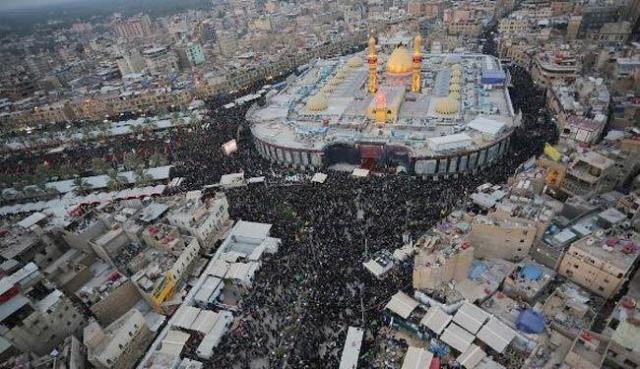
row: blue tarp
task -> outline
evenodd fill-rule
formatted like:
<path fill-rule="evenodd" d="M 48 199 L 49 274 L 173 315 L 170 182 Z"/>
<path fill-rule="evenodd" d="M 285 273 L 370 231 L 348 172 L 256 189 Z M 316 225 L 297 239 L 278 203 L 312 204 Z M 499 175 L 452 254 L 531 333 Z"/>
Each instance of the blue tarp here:
<path fill-rule="evenodd" d="M 516 325 L 517 329 L 523 332 L 537 334 L 542 332 L 545 327 L 545 323 L 544 316 L 540 313 L 532 309 L 522 310 L 516 321 Z"/>
<path fill-rule="evenodd" d="M 436 339 L 431 339 L 429 348 L 428 350 L 438 357 L 443 357 L 449 354 L 449 349 L 447 345 Z"/>
<path fill-rule="evenodd" d="M 481 82 L 482 84 L 497 85 L 501 85 L 505 83 L 506 79 L 506 74 L 502 70 L 496 69 L 490 70 L 484 70 L 482 73 Z"/>
<path fill-rule="evenodd" d="M 473 280 L 478 280 L 486 272 L 488 268 L 487 267 L 483 262 L 476 260 L 474 260 L 469 271 L 469 278 Z"/>
<path fill-rule="evenodd" d="M 539 280 L 542 276 L 542 270 L 539 265 L 532 264 L 528 264 L 524 266 L 523 265 L 521 272 L 522 277 L 527 280 Z"/>

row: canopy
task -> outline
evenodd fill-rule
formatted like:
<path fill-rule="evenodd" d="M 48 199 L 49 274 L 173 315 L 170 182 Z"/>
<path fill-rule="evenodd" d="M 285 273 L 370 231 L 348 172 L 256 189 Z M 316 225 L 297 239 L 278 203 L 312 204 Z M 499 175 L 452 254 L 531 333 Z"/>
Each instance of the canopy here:
<path fill-rule="evenodd" d="M 533 264 L 528 264 L 524 266 L 523 265 L 521 272 L 522 277 L 527 280 L 539 280 L 542 276 L 542 272 L 541 268 L 537 265 Z"/>
<path fill-rule="evenodd" d="M 517 329 L 526 333 L 540 333 L 544 330 L 545 326 L 545 322 L 544 317 L 542 314 L 531 309 L 527 309 L 522 311 L 518 317 L 516 321 L 516 325 Z"/>

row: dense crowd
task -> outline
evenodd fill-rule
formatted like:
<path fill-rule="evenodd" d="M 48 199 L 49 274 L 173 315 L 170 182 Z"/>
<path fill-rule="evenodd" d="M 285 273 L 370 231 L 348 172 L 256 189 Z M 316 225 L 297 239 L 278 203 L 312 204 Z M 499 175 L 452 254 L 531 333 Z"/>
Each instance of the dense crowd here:
<path fill-rule="evenodd" d="M 149 136 L 143 139 L 130 135 L 97 142 L 87 142 L 55 150 L 49 150 L 41 153 L 27 150 L 4 155 L 0 160 L 0 169 L 5 175 L 21 177 L 36 174 L 39 165 L 49 166 L 54 173 L 54 168 L 64 168 L 67 173 L 60 173 L 61 175 L 70 174 L 92 175 L 91 160 L 95 158 L 102 158 L 115 169 L 123 163 L 124 156 L 135 151 L 137 155 L 144 159 L 154 153 L 171 154 L 162 137 Z"/>
<path fill-rule="evenodd" d="M 246 177 L 267 176 L 267 184 L 255 184 L 227 191 L 233 218 L 274 224 L 273 235 L 284 240 L 280 252 L 265 259 L 252 289 L 246 293 L 240 304 L 238 323 L 231 334 L 225 336 L 211 362 L 212 367 L 247 368 L 332 368 L 337 367 L 348 326 L 364 327 L 367 331 L 361 354 L 361 367 L 377 367 L 373 342 L 381 323 L 379 311 L 397 290 L 410 288 L 411 264 L 400 265 L 387 280 L 379 281 L 363 269 L 362 263 L 378 251 L 402 246 L 403 236 L 417 237 L 453 209 L 461 205 L 469 191 L 486 182 L 503 183 L 524 160 L 541 153 L 544 142 L 554 142 L 557 133 L 544 108 L 544 93 L 535 89 L 527 71 L 514 66 L 510 70 L 513 86 L 510 90 L 514 108 L 522 113 L 522 124 L 512 136 L 511 150 L 497 165 L 479 174 L 428 182 L 406 174 L 370 176 L 358 179 L 346 173 L 332 171 L 324 184 L 305 181 L 291 183 L 283 179 L 293 171 L 265 161 L 252 146 L 244 116 L 247 108 L 218 109 L 211 105 L 211 113 L 200 126 L 180 133 L 176 139 L 176 156 L 181 163 L 174 175 L 184 176 L 189 190 L 217 182 L 223 174 L 244 171 Z M 240 150 L 229 157 L 222 152 L 221 145 L 231 139 L 240 139 Z"/>

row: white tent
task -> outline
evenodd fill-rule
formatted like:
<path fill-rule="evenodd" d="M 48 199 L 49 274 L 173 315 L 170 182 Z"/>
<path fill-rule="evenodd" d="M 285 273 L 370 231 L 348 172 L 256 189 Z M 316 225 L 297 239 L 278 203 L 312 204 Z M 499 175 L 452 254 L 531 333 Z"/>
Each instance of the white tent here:
<path fill-rule="evenodd" d="M 362 329 L 354 327 L 349 327 L 342 354 L 339 369 L 348 369 L 357 368 L 357 364 L 364 333 Z"/>
<path fill-rule="evenodd" d="M 495 120 L 479 116 L 468 123 L 467 127 L 477 131 L 486 136 L 492 138 L 494 138 L 504 131 L 506 124 Z"/>
<path fill-rule="evenodd" d="M 427 350 L 420 348 L 410 346 L 404 358 L 403 364 L 401 369 L 420 369 L 429 368 L 430 365 L 433 358 L 433 354 Z"/>
<path fill-rule="evenodd" d="M 490 347 L 500 353 L 502 353 L 505 349 L 516 336 L 516 332 L 505 324 L 494 317 L 491 318 L 483 328 L 478 332 L 477 338 L 484 342 Z"/>
<path fill-rule="evenodd" d="M 443 151 L 460 149 L 469 147 L 471 145 L 472 141 L 471 137 L 464 133 L 435 137 L 431 137 L 427 139 L 428 144 L 431 150 L 435 152 L 439 152 Z"/>
<path fill-rule="evenodd" d="M 419 303 L 409 296 L 403 292 L 399 291 L 394 295 L 385 307 L 387 309 L 391 311 L 406 320 L 419 304 Z"/>
<path fill-rule="evenodd" d="M 446 327 L 453 318 L 452 316 L 446 313 L 440 308 L 436 306 L 430 307 L 425 315 L 421 320 L 420 324 L 425 326 L 435 333 L 439 335 L 443 332 Z"/>
<path fill-rule="evenodd" d="M 474 344 L 472 344 L 468 349 L 457 358 L 457 360 L 464 368 L 469 369 L 475 368 L 481 361 L 482 359 L 486 357 L 486 354 L 481 348 Z"/>
<path fill-rule="evenodd" d="M 461 327 L 454 323 L 451 323 L 449 326 L 441 336 L 440 339 L 447 344 L 456 350 L 460 352 L 465 352 L 473 342 L 474 336 Z"/>
<path fill-rule="evenodd" d="M 457 312 L 453 319 L 453 321 L 475 335 L 489 317 L 489 314 L 477 306 L 467 302 L 465 302 L 460 308 Z"/>

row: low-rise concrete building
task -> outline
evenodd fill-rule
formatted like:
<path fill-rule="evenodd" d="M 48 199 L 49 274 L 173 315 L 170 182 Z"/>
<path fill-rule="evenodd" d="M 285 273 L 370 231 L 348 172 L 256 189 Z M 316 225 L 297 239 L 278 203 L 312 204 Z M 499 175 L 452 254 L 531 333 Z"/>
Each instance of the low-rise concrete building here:
<path fill-rule="evenodd" d="M 569 279 L 600 296 L 607 298 L 614 296 L 620 289 L 629 276 L 638 258 L 639 253 L 638 244 L 635 238 L 627 238 L 622 235 L 614 235 L 608 236 L 593 234 L 573 242 L 565 254 L 558 268 L 558 272 Z"/>
<path fill-rule="evenodd" d="M 152 334 L 147 324 L 143 315 L 138 310 L 134 308 L 104 329 L 96 322 L 90 323 L 84 330 L 84 342 L 88 351 L 88 360 L 96 369 L 129 369 L 134 367 L 136 363 L 144 354 L 148 346 L 151 342 Z"/>

